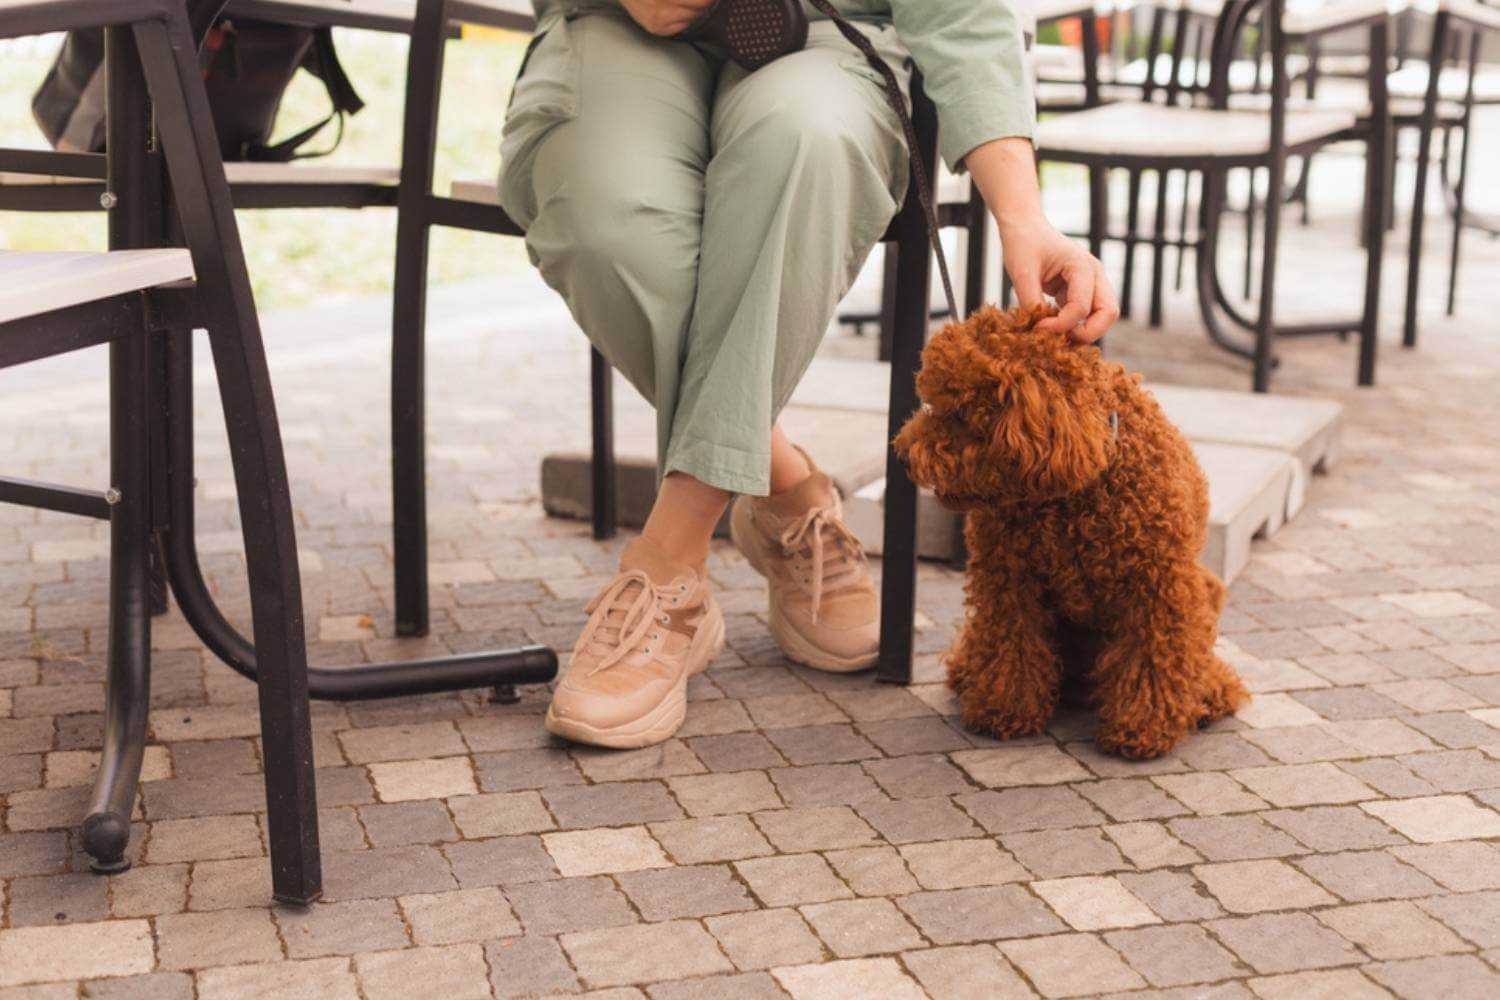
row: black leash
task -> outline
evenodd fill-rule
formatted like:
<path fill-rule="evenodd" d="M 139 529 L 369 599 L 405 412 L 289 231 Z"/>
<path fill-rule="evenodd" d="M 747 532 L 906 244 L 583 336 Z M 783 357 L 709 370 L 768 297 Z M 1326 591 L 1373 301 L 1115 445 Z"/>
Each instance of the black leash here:
<path fill-rule="evenodd" d="M 845 38 L 860 51 L 883 79 L 888 102 L 899 118 L 905 134 L 917 197 L 924 214 L 930 240 L 938 263 L 942 283 L 953 322 L 963 318 L 958 309 L 945 253 L 941 244 L 938 221 L 933 201 L 934 190 L 929 183 L 918 140 L 898 78 L 887 62 L 882 58 L 868 38 L 835 9 L 828 0 L 807 0 L 810 4 L 830 19 Z"/>

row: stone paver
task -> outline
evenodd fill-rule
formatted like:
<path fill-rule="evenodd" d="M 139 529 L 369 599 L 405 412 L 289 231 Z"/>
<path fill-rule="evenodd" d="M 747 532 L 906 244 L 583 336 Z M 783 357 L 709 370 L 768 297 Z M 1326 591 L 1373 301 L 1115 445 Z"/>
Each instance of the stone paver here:
<path fill-rule="evenodd" d="M 560 941 L 585 984 L 593 987 L 631 984 L 733 971 L 733 967 L 718 948 L 716 942 L 699 924 L 688 920 L 664 923 L 610 928 L 562 935 Z"/>
<path fill-rule="evenodd" d="M 710 917 L 705 920 L 705 925 L 737 968 L 744 970 L 766 969 L 789 963 L 797 964 L 817 961 L 823 956 L 823 946 L 797 911 L 788 907 Z"/>
<path fill-rule="evenodd" d="M 1293 908 L 1308 908 L 1336 902 L 1335 898 L 1288 864 L 1273 860 L 1261 860 L 1202 865 L 1193 868 L 1195 875 L 1230 913 L 1250 913 Z"/>
<path fill-rule="evenodd" d="M 597 996 L 605 1000 L 1143 995 L 1164 1000 L 1426 1000 L 1500 997 L 1500 426 L 1489 420 L 1500 379 L 1495 315 L 1500 245 L 1470 236 L 1455 318 L 1441 316 L 1441 267 L 1423 295 L 1420 349 L 1386 350 L 1400 317 L 1387 294 L 1378 385 L 1355 389 L 1352 345 L 1315 337 L 1278 344 L 1277 393 L 1342 402 L 1345 434 L 1331 468 L 1310 477 L 1299 516 L 1253 548 L 1221 614 L 1218 650 L 1257 694 L 1250 706 L 1149 762 L 1100 753 L 1093 711 L 1063 710 L 1043 734 L 1003 744 L 964 730 L 940 661 L 963 618 L 961 573 L 927 562 L 919 567 L 917 683 L 908 689 L 791 665 L 767 635 L 764 584 L 727 541 L 715 542 L 706 566 L 727 618 L 727 649 L 690 687 L 684 729 L 661 746 L 620 753 L 564 745 L 540 726 L 547 690 L 528 686 L 508 705 L 482 691 L 313 707 L 326 899 L 303 912 L 271 905 L 260 728 L 253 687 L 215 660 L 175 609 L 154 620 L 154 700 L 129 872 L 105 878 L 89 874 L 76 834 L 100 751 L 107 646 L 107 533 L 101 525 L 0 505 L 0 1000 L 212 1000 Z M 387 436 L 389 303 L 349 299 L 264 320 L 293 485 L 311 662 L 330 667 L 540 641 L 564 652 L 632 533 L 595 543 L 586 524 L 544 515 L 536 475 L 542 455 L 586 446 L 587 353 L 567 311 L 531 272 L 434 290 L 429 380 L 443 396 L 428 412 L 431 635 L 394 636 Z M 0 450 L 7 474 L 76 484 L 108 482 L 107 433 L 78 403 L 104 398 L 103 355 L 86 353 L 0 373 Z M 1311 226 L 1287 228 L 1281 272 L 1287 299 L 1314 308 L 1359 285 L 1356 158 L 1319 158 Z M 1244 389 L 1246 369 L 1206 343 L 1187 288 L 1168 295 L 1162 329 L 1124 321 L 1109 336 L 1109 353 L 1156 383 Z M 239 627 L 250 624 L 233 482 L 214 394 L 202 391 L 197 510 L 207 583 Z M 870 358 L 873 341 L 832 332 L 819 361 Z M 616 399 L 622 454 L 647 427 L 636 399 Z M 1082 230 L 1080 187 L 1048 188 L 1066 228 Z M 1473 168 L 1495 163 L 1494 127 L 1479 127 Z M 1393 240 L 1386 271 L 1394 293 L 1405 243 Z M 365 221 L 340 212 L 329 232 Z M 1430 233 L 1441 260 L 1447 226 Z"/>
<path fill-rule="evenodd" d="M 1034 938 L 1001 943 L 1001 949 L 1046 997 L 1094 996 L 1115 991 L 1125 991 L 1145 986 L 1146 982 L 1111 949 L 1096 937 L 1084 934 Z"/>
<path fill-rule="evenodd" d="M 1077 930 L 1096 930 L 1134 926 L 1159 922 L 1160 918 L 1130 892 L 1115 877 L 1080 877 L 1032 882 L 1031 888 L 1068 923 Z"/>

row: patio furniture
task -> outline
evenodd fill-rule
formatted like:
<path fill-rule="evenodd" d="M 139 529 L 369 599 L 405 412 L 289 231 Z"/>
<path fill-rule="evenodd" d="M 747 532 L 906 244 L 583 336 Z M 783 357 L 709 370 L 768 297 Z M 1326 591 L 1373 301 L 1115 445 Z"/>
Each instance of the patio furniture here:
<path fill-rule="evenodd" d="M 542 645 L 417 661 L 331 669 L 307 669 L 291 505 L 259 327 L 187 18 L 178 0 L 7 0 L 0 4 L 0 38 L 88 26 L 110 26 L 108 155 L 0 150 L 0 172 L 105 179 L 112 253 L 80 256 L 6 255 L 0 261 L 0 367 L 108 341 L 112 347 L 112 486 L 102 493 L 0 478 L 2 501 L 109 519 L 113 530 L 110 653 L 103 757 L 82 839 L 99 872 L 123 871 L 149 707 L 150 557 L 159 551 L 182 614 L 212 652 L 259 685 L 275 897 L 306 904 L 321 893 L 307 697 L 350 700 L 476 687 L 508 692 L 515 683 L 545 683 L 556 674 L 556 654 Z M 235 630 L 210 595 L 199 563 L 193 531 L 192 330 L 208 329 L 230 436 L 250 578 L 254 643 Z M 177 250 L 136 250 L 173 242 L 187 243 L 192 267 Z M 142 73 L 149 86 L 160 154 L 151 148 L 152 111 Z M 173 200 L 164 196 L 169 172 Z"/>
<path fill-rule="evenodd" d="M 457 20 L 525 30 L 531 23 L 527 0 L 418 0 L 407 81 L 394 317 L 393 436 L 395 447 L 397 617 L 404 634 L 421 634 L 427 623 L 425 507 L 423 469 L 423 365 L 428 232 L 434 225 L 515 237 L 525 234 L 499 207 L 495 182 L 456 182 L 447 197 L 432 190 L 446 25 Z M 887 304 L 891 373 L 888 442 L 917 407 L 914 379 L 930 316 L 931 251 L 922 209 L 913 189 L 881 241 L 894 244 Z M 887 490 L 882 592 L 882 640 L 877 675 L 883 681 L 908 683 L 911 676 L 915 606 L 917 493 L 894 450 L 887 447 Z M 592 351 L 591 376 L 593 521 L 595 537 L 608 537 L 614 531 L 614 474 L 609 365 Z M 936 162 L 937 134 L 936 110 L 923 93 L 919 77 L 914 77 L 911 88 L 914 123 L 929 177 Z M 940 206 L 941 226 L 970 226 L 984 207 L 976 192 L 967 203 Z M 982 280 L 983 264 L 971 265 L 968 307 L 976 307 L 980 296 L 973 283 Z M 983 242 L 971 240 L 970 256 L 983 260 Z"/>
<path fill-rule="evenodd" d="M 89 26 L 109 26 L 109 187 L 116 200 L 110 223 L 113 244 L 134 244 L 143 240 L 148 216 L 146 87 L 154 104 L 162 158 L 170 174 L 188 249 L 124 250 L 90 254 L 0 254 L 0 367 L 99 344 L 110 344 L 111 487 L 103 493 L 0 480 L 0 499 L 111 521 L 111 614 L 108 693 L 102 758 L 82 837 L 100 872 L 123 870 L 149 709 L 150 621 L 147 597 L 147 552 L 152 543 L 151 453 L 148 340 L 162 314 L 194 315 L 208 325 L 230 438 L 251 582 L 274 891 L 278 899 L 304 905 L 319 896 L 321 881 L 302 613 L 290 497 L 259 327 L 184 9 L 166 0 L 116 0 L 106 7 L 83 0 L 9 0 L 0 10 L 0 38 Z"/>
<path fill-rule="evenodd" d="M 1270 389 L 1276 337 L 1331 333 L 1358 333 L 1360 343 L 1357 380 L 1362 386 L 1374 382 L 1377 340 L 1377 310 L 1384 226 L 1367 224 L 1384 206 L 1390 133 L 1385 73 L 1370 73 L 1372 116 L 1362 129 L 1351 112 L 1289 106 L 1288 48 L 1292 41 L 1303 42 L 1336 28 L 1327 17 L 1304 23 L 1283 14 L 1282 0 L 1231 0 L 1220 10 L 1213 33 L 1208 85 L 1182 80 L 1183 51 L 1174 47 L 1165 103 L 1114 103 L 1043 121 L 1037 134 L 1038 158 L 1080 164 L 1100 174 L 1114 168 L 1187 171 L 1202 176 L 1199 235 L 1190 245 L 1196 252 L 1198 304 L 1211 339 L 1218 345 L 1253 362 L 1252 385 L 1257 392 Z M 1366 199 L 1367 262 L 1363 310 L 1359 317 L 1293 325 L 1275 323 L 1274 299 L 1280 211 L 1265 212 L 1259 304 L 1254 318 L 1243 315 L 1224 293 L 1218 273 L 1217 249 L 1229 172 L 1238 168 L 1267 173 L 1266 205 L 1282 205 L 1287 157 L 1304 156 L 1331 142 L 1351 138 L 1363 139 L 1369 149 Z M 1271 61 L 1265 108 L 1232 107 L 1231 67 L 1246 47 L 1247 32 L 1257 38 L 1250 50 L 1257 67 L 1264 49 Z M 1383 6 L 1376 12 L 1367 7 L 1336 26 L 1368 25 L 1376 65 L 1384 66 L 1388 28 Z M 1108 236 L 1107 206 L 1096 182 L 1090 201 L 1090 244 L 1097 249 Z M 1248 345 L 1227 333 L 1225 322 L 1246 330 L 1252 338 Z"/>
<path fill-rule="evenodd" d="M 1414 64 L 1402 67 L 1390 76 L 1392 91 L 1406 95 L 1419 88 L 1422 92 L 1421 109 L 1416 122 L 1419 137 L 1415 191 L 1411 214 L 1405 306 L 1403 320 L 1403 347 L 1412 348 L 1417 343 L 1417 313 L 1426 205 L 1434 131 L 1440 122 L 1444 125 L 1442 165 L 1437 179 L 1447 194 L 1448 152 L 1452 130 L 1461 132 L 1457 177 L 1452 189 L 1450 209 L 1453 221 L 1445 307 L 1447 316 L 1454 314 L 1461 239 L 1468 220 L 1465 206 L 1470 142 L 1475 106 L 1480 103 L 1500 104 L 1500 70 L 1481 68 L 1480 59 L 1485 40 L 1500 35 L 1500 7 L 1490 7 L 1471 0 L 1433 0 L 1426 9 L 1433 14 L 1432 35 L 1426 67 Z M 1458 62 L 1467 47 L 1467 68 L 1449 64 Z M 1457 102 L 1458 114 L 1443 110 Z"/>

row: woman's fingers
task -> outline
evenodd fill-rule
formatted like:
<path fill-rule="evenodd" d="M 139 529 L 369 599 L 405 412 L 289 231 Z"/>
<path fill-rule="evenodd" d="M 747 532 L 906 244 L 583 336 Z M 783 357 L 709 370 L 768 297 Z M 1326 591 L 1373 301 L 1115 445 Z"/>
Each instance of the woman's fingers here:
<path fill-rule="evenodd" d="M 1091 305 L 1092 311 L 1082 328 L 1073 331 L 1074 338 L 1085 343 L 1093 343 L 1102 337 L 1119 317 L 1120 311 L 1116 295 L 1100 262 L 1094 261 L 1095 275 L 1094 293 Z"/>
<path fill-rule="evenodd" d="M 1071 333 L 1089 317 L 1094 299 L 1096 278 L 1091 257 L 1088 266 L 1076 260 L 1069 263 L 1063 270 L 1062 282 L 1065 287 L 1062 292 L 1065 297 L 1056 316 L 1038 323 L 1037 328 L 1046 331 Z"/>
<path fill-rule="evenodd" d="M 1012 270 L 1010 274 L 1019 305 L 1023 308 L 1030 309 L 1042 303 L 1043 295 L 1042 283 L 1035 268 L 1023 265 Z"/>

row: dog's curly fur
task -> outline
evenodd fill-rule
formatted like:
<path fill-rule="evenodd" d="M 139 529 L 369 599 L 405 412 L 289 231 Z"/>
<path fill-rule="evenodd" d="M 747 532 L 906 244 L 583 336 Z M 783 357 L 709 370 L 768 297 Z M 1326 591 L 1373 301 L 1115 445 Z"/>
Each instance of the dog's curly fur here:
<path fill-rule="evenodd" d="M 916 482 L 932 489 L 947 506 L 969 512 L 966 536 L 970 553 L 967 625 L 947 659 L 949 682 L 958 695 L 966 725 L 1002 739 L 1037 733 L 1048 724 L 1065 685 L 1065 658 L 1086 656 L 1085 676 L 1100 717 L 1097 745 L 1130 758 L 1163 755 L 1198 726 L 1231 713 L 1249 698 L 1237 675 L 1212 652 L 1225 586 L 1196 560 L 1206 538 L 1207 483 L 1186 441 L 1135 376 L 1061 334 L 1033 331 L 1034 324 L 1052 311 L 984 309 L 935 335 L 925 350 L 917 389 L 926 406 L 907 423 L 895 442 Z"/>

